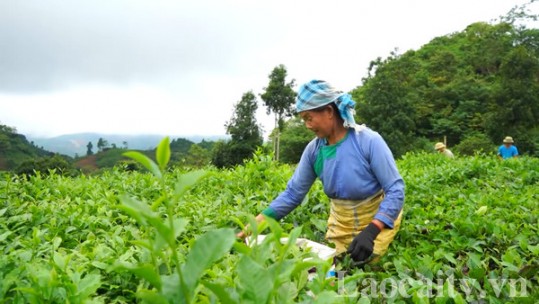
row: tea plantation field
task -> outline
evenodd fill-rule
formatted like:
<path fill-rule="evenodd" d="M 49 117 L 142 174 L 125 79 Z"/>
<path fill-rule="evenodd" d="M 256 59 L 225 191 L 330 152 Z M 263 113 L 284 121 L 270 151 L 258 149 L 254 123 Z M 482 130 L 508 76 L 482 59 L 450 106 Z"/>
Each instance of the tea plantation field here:
<path fill-rule="evenodd" d="M 154 163 L 133 152 L 132 157 L 151 170 L 142 172 L 128 172 L 119 167 L 100 175 L 71 178 L 55 174 L 25 178 L 2 175 L 0 183 L 0 303 L 314 303 L 483 303 L 536 303 L 539 299 L 539 159 L 522 157 L 514 160 L 500 161 L 490 156 L 461 157 L 448 159 L 432 154 L 409 154 L 397 162 L 406 184 L 406 196 L 403 225 L 389 252 L 378 264 L 354 269 L 345 263 L 336 265 L 337 277 L 325 277 L 333 261 L 323 261 L 289 243 L 282 244 L 277 240 L 283 236 L 306 238 L 323 243 L 329 202 L 317 182 L 301 206 L 279 223 L 270 221 L 263 232 L 270 236 L 261 244 L 251 248 L 236 240 L 235 234 L 243 223 L 248 224 L 284 188 L 293 171 L 293 167 L 274 163 L 269 156 L 257 154 L 254 160 L 232 170 L 221 171 L 211 168 L 204 171 L 188 171 L 166 167 L 168 160 L 168 146 L 161 144 Z"/>

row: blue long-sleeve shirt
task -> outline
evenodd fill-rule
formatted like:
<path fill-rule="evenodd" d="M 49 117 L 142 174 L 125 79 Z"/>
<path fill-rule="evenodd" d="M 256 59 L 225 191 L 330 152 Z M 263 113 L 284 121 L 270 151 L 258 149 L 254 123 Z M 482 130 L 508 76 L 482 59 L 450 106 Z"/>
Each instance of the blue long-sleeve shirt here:
<path fill-rule="evenodd" d="M 349 129 L 344 139 L 333 145 L 327 145 L 326 140 L 317 138 L 313 139 L 305 148 L 299 163 L 285 190 L 273 201 L 264 213 L 274 215 L 275 219 L 280 219 L 288 214 L 301 203 L 317 177 L 321 180 L 326 195 L 331 198 L 347 200 L 363 200 L 383 189 L 385 196 L 374 218 L 383 222 L 387 227 L 392 228 L 402 208 L 404 201 L 404 182 L 398 171 L 394 158 L 389 148 L 381 136 L 376 132 L 366 127 L 362 127 L 361 131 Z"/>

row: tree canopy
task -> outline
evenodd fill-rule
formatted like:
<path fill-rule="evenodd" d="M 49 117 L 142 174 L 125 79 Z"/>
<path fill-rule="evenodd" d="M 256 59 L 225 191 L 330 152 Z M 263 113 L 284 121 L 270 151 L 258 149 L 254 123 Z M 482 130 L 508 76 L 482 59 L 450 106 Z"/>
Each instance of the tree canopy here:
<path fill-rule="evenodd" d="M 252 91 L 244 93 L 240 101 L 235 105 L 233 114 L 231 119 L 225 124 L 226 132 L 231 136 L 231 140 L 227 142 L 220 142 L 215 145 L 212 159 L 212 163 L 218 167 L 231 167 L 243 163 L 244 160 L 252 156 L 258 146 L 262 145 L 263 141 L 261 130 L 259 125 L 256 120 L 256 112 L 258 106 L 256 97 Z"/>
<path fill-rule="evenodd" d="M 430 143 L 446 139 L 448 146 L 457 146 L 465 142 L 468 147 L 471 139 L 478 139 L 484 147 L 485 138 L 489 140 L 493 148 L 507 135 L 513 136 L 521 151 L 531 155 L 539 155 L 539 30 L 519 27 L 507 22 L 492 24 L 479 22 L 470 25 L 463 31 L 436 38 L 416 51 L 410 50 L 401 55 L 394 52 L 386 59 L 379 58 L 371 63 L 368 76 L 363 80 L 363 85 L 353 90 L 352 94 L 357 103 L 356 108 L 359 120 L 381 133 L 396 156 L 402 155 L 408 151 L 422 149 L 431 149 Z"/>
<path fill-rule="evenodd" d="M 284 117 L 290 117 L 293 113 L 293 109 L 292 107 L 295 101 L 296 94 L 293 89 L 295 80 L 293 78 L 290 82 L 286 82 L 287 72 L 286 67 L 281 64 L 273 69 L 269 76 L 269 82 L 268 86 L 264 88 L 264 93 L 260 94 L 260 96 L 264 104 L 267 108 L 267 114 L 274 113 L 276 117 L 276 121 L 281 128 L 283 121 Z"/>
<path fill-rule="evenodd" d="M 286 67 L 281 64 L 273 69 L 269 77 L 269 82 L 268 87 L 264 88 L 264 93 L 260 95 L 267 109 L 267 114 L 274 113 L 275 117 L 274 145 L 274 151 L 275 159 L 279 161 L 280 141 L 280 133 L 284 126 L 284 118 L 292 116 L 293 112 L 292 106 L 295 101 L 296 94 L 293 89 L 295 80 L 294 82 L 293 78 L 290 82 L 286 83 L 287 72 Z"/>
<path fill-rule="evenodd" d="M 287 121 L 286 121 L 284 129 L 281 134 L 280 138 L 281 144 L 281 148 L 279 161 L 285 163 L 293 164 L 298 163 L 305 147 L 315 136 L 312 131 L 308 130 L 305 126 L 303 121 L 299 117 L 295 117 Z"/>

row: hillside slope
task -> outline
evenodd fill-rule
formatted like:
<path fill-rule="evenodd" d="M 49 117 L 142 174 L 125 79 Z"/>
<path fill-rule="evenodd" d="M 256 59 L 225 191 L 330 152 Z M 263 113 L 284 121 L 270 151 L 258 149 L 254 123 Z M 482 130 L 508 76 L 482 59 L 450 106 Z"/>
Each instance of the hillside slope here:
<path fill-rule="evenodd" d="M 45 150 L 34 145 L 34 143 L 28 141 L 24 135 L 16 133 L 15 129 L 4 125 L 0 125 L 0 170 L 12 170 L 18 167 L 22 163 L 26 161 L 42 157 L 51 156 L 55 154 Z"/>

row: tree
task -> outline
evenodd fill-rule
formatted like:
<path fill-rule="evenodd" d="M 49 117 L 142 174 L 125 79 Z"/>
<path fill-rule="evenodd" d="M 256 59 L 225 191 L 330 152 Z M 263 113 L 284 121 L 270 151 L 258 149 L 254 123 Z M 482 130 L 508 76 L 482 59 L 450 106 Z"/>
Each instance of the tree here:
<path fill-rule="evenodd" d="M 232 118 L 225 125 L 227 134 L 231 135 L 231 139 L 229 142 L 216 144 L 211 162 L 218 167 L 231 167 L 242 163 L 244 159 L 250 157 L 257 148 L 263 143 L 260 127 L 257 123 L 255 115 L 258 107 L 256 97 L 251 90 L 243 95 L 241 100 L 236 104 Z"/>
<path fill-rule="evenodd" d="M 222 140 L 221 140 L 215 143 L 212 150 L 211 163 L 218 168 L 232 167 L 234 164 L 230 157 L 229 145 L 226 141 Z"/>
<path fill-rule="evenodd" d="M 102 138 L 99 138 L 97 145 L 98 149 L 98 151 L 102 151 L 106 148 L 107 148 L 109 144 L 108 141 Z"/>
<path fill-rule="evenodd" d="M 183 138 L 177 138 L 172 140 L 170 144 L 170 148 L 172 152 L 176 152 L 184 156 L 187 154 L 190 148 L 190 147 L 195 143 L 190 140 Z"/>
<path fill-rule="evenodd" d="M 537 136 L 539 129 L 539 58 L 531 53 L 525 47 L 519 46 L 508 53 L 501 65 L 499 74 L 501 81 L 497 91 L 496 107 L 489 118 L 489 122 L 487 126 L 487 131 L 492 138 L 500 138 L 505 135 L 500 134 L 500 130 L 504 130 L 506 134 L 511 134 L 518 138 L 518 142 L 519 150 L 534 155 L 538 153 L 537 148 Z"/>
<path fill-rule="evenodd" d="M 16 132 L 15 128 L 0 124 L 0 150 L 7 151 L 10 147 L 11 146 L 10 141 L 10 136 L 11 134 L 15 134 Z"/>
<path fill-rule="evenodd" d="M 197 168 L 201 168 L 209 164 L 211 158 L 210 151 L 207 150 L 203 148 L 199 145 L 198 144 L 195 144 L 191 145 L 187 154 L 185 158 L 185 165 Z"/>
<path fill-rule="evenodd" d="M 416 127 L 414 119 L 415 115 L 412 101 L 416 99 L 415 93 L 410 88 L 412 82 L 410 78 L 417 66 L 413 55 L 409 53 L 402 56 L 393 55 L 384 61 L 378 61 L 375 63 L 371 63 L 371 68 L 376 68 L 376 75 L 364 80 L 365 84 L 361 91 L 356 90 L 352 94 L 358 103 L 356 107 L 357 112 L 362 119 L 371 127 L 380 133 L 384 138 L 394 155 L 399 156 L 403 154 L 408 150 L 414 147 L 414 143 L 417 138 L 415 133 Z"/>
<path fill-rule="evenodd" d="M 86 147 L 87 147 L 87 151 L 86 155 L 88 156 L 93 155 L 93 150 L 92 152 L 93 147 L 93 143 L 92 145 L 91 141 L 89 141 Z"/>
<path fill-rule="evenodd" d="M 10 143 L 9 138 L 6 133 L 0 132 L 0 151 L 7 151 L 10 147 Z"/>
<path fill-rule="evenodd" d="M 200 143 L 196 144 L 198 145 L 202 148 L 207 150 L 210 151 L 211 151 L 215 143 L 214 141 L 207 141 L 203 139 Z"/>
<path fill-rule="evenodd" d="M 15 127 L 11 127 L 6 125 L 1 125 L 0 123 L 0 132 L 11 133 L 17 133 L 17 131 Z"/>
<path fill-rule="evenodd" d="M 16 174 L 22 174 L 31 176 L 35 174 L 35 172 L 39 172 L 44 175 L 48 175 L 53 169 L 56 173 L 68 176 L 73 176 L 77 175 L 77 173 L 70 162 L 63 157 L 58 154 L 52 155 L 54 156 L 30 160 L 26 161 L 19 165 L 17 169 L 15 170 Z"/>
<path fill-rule="evenodd" d="M 275 116 L 275 127 L 277 130 L 275 134 L 274 145 L 274 151 L 275 159 L 279 161 L 279 150 L 280 132 L 282 131 L 284 124 L 284 118 L 292 116 L 293 112 L 292 106 L 295 100 L 296 94 L 293 90 L 294 84 L 293 78 L 290 82 L 286 83 L 287 71 L 284 65 L 281 64 L 273 69 L 273 70 L 269 76 L 269 82 L 268 87 L 264 88 L 265 92 L 260 95 L 267 109 L 268 116 L 272 111 Z"/>
<path fill-rule="evenodd" d="M 464 31 L 436 38 L 416 51 L 410 50 L 401 55 L 393 53 L 385 61 L 379 58 L 371 63 L 368 76 L 363 81 L 363 85 L 355 89 L 352 94 L 357 103 L 356 109 L 360 120 L 380 133 L 384 138 L 397 158 L 410 150 L 421 150 L 425 141 L 435 142 L 446 137 L 448 146 L 460 146 L 466 154 L 474 153 L 469 148 L 478 143 L 477 150 L 489 148 L 489 142 L 498 143 L 507 135 L 512 135 L 519 142 L 519 153 L 534 155 L 539 154 L 539 55 L 539 30 L 516 26 L 512 23 L 502 22 L 495 24 L 480 22 L 469 25 Z"/>
<path fill-rule="evenodd" d="M 280 161 L 284 163 L 294 164 L 298 163 L 305 148 L 310 141 L 315 137 L 312 131 L 308 130 L 301 119 L 302 118 L 296 117 L 287 121 L 283 130 L 280 136 Z"/>
<path fill-rule="evenodd" d="M 256 118 L 256 111 L 258 107 L 256 97 L 251 90 L 243 95 L 241 100 L 235 105 L 235 109 L 231 120 L 225 124 L 227 134 L 231 135 L 232 141 L 237 143 L 242 142 L 255 143 L 259 146 L 262 142 L 260 127 L 257 123 Z"/>

